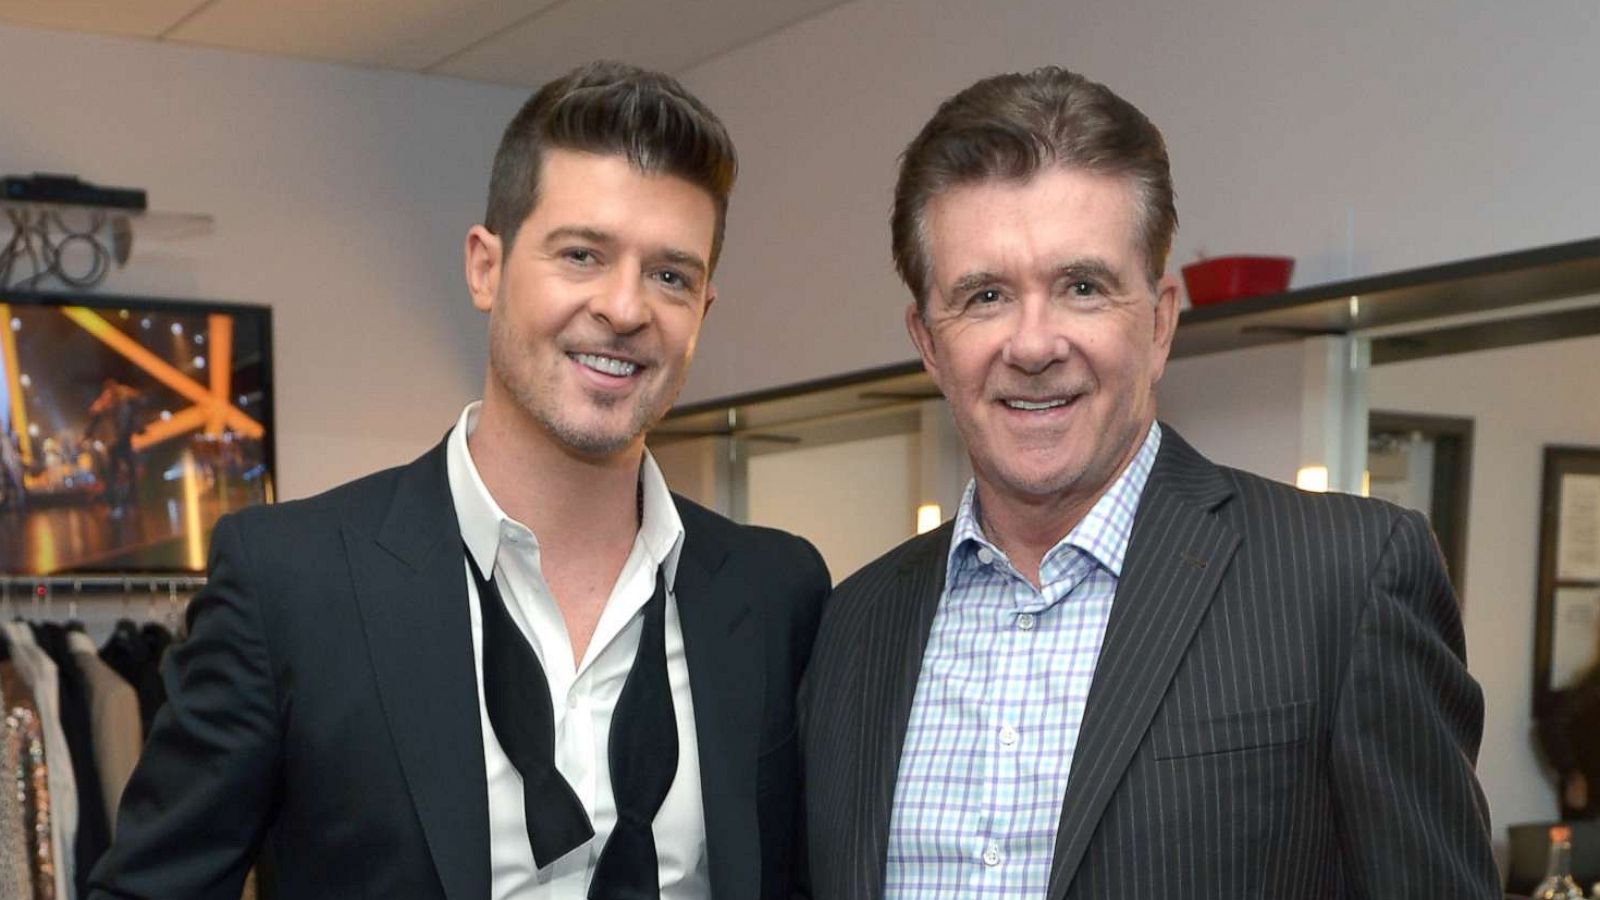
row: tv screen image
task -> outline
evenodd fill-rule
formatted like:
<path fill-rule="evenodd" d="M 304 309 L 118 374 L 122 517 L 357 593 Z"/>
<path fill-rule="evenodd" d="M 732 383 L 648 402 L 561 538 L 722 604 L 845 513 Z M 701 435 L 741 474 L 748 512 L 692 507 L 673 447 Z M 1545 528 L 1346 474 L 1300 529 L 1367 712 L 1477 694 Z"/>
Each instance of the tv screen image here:
<path fill-rule="evenodd" d="M 74 574 L 199 572 L 204 570 L 210 528 L 223 513 L 273 499 L 273 465 L 270 312 L 266 307 L 146 299 L 0 292 L 0 573 L 27 576 Z"/>

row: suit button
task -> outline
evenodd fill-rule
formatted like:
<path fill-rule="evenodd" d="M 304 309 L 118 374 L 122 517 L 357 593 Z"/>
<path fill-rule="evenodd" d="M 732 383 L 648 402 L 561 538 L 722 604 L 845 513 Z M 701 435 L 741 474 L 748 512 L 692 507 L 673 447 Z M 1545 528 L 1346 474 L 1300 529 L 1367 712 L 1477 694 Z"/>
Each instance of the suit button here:
<path fill-rule="evenodd" d="M 984 850 L 981 858 L 985 866 L 992 867 L 998 866 L 1001 861 L 1001 856 L 998 847 L 992 843 Z"/>

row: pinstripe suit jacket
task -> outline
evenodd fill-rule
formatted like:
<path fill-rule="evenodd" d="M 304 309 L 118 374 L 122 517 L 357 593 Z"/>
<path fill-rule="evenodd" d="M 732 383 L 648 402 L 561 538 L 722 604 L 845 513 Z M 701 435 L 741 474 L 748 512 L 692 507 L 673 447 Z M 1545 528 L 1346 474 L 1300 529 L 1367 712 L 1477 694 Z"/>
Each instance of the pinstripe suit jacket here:
<path fill-rule="evenodd" d="M 1459 609 L 1428 526 L 1420 514 L 1347 495 L 1314 495 L 1208 462 L 1168 427 L 1140 506 L 1093 683 L 1062 808 L 1048 891 L 1049 900 L 1092 898 L 1499 898 L 1487 811 L 1473 768 L 1484 718 L 1481 691 L 1466 671 Z M 882 896 L 889 827 L 900 756 L 924 649 L 942 590 L 950 524 L 897 547 L 838 587 L 825 615 L 800 704 L 811 888 L 815 900 L 865 900 Z"/>

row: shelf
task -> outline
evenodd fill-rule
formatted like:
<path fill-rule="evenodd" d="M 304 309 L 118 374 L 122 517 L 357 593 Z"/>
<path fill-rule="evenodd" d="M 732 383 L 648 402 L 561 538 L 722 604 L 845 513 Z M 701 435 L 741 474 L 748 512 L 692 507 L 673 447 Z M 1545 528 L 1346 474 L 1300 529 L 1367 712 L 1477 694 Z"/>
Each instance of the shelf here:
<path fill-rule="evenodd" d="M 1372 360 L 1375 364 L 1538 341 L 1600 333 L 1600 301 L 1587 308 L 1553 310 L 1532 307 L 1521 317 L 1461 324 L 1444 321 L 1420 334 L 1403 334 L 1407 325 L 1493 313 L 1514 313 L 1520 307 L 1600 293 L 1600 237 L 1569 243 L 1318 286 L 1183 311 L 1170 357 L 1191 357 L 1327 335 L 1345 335 L 1374 331 Z M 790 443 L 817 423 L 908 408 L 939 395 L 917 360 L 869 370 L 687 405 L 674 409 L 650 438 L 657 445 L 712 436 L 756 437 Z"/>
<path fill-rule="evenodd" d="M 51 216 L 58 217 L 63 225 L 75 232 L 91 232 L 119 220 L 126 222 L 137 237 L 152 240 L 170 240 L 196 237 L 211 233 L 215 219 L 208 214 L 125 209 L 49 203 L 28 202 L 0 199 L 0 229 L 9 233 L 14 225 L 10 213 L 18 213 L 28 222 Z"/>
<path fill-rule="evenodd" d="M 1342 335 L 1373 328 L 1401 325 L 1463 314 L 1505 310 L 1543 301 L 1600 293 L 1600 238 L 1323 285 L 1184 311 L 1172 349 L 1172 358 L 1203 355 L 1321 335 Z"/>
<path fill-rule="evenodd" d="M 0 247 L 0 288 L 31 289 L 55 281 L 71 289 L 89 290 L 101 284 L 113 266 L 125 266 L 136 244 L 200 236 L 211 232 L 214 223 L 211 215 L 166 212 L 0 199 L 0 236 L 6 236 Z"/>

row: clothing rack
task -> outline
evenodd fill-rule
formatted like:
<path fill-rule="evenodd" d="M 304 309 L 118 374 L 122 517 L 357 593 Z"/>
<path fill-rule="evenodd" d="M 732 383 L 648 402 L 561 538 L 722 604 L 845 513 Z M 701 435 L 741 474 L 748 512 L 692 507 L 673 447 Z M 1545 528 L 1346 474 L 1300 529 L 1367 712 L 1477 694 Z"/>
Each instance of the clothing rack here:
<path fill-rule="evenodd" d="M 130 594 L 142 592 L 153 593 L 168 589 L 180 592 L 193 592 L 205 586 L 207 579 L 205 575 L 68 575 L 34 576 L 0 575 L 0 589 L 9 590 L 14 599 L 42 591 L 53 593 L 67 593 L 79 595 L 102 593 Z"/>
<path fill-rule="evenodd" d="M 67 603 L 67 618 L 79 618 L 77 603 L 81 599 L 117 600 L 126 605 L 135 597 L 147 598 L 151 611 L 155 608 L 154 600 L 164 599 L 174 613 L 189 596 L 206 585 L 205 575 L 143 575 L 63 575 L 39 576 L 0 575 L 0 621 L 28 611 L 33 615 L 53 616 L 55 600 L 60 599 Z"/>

